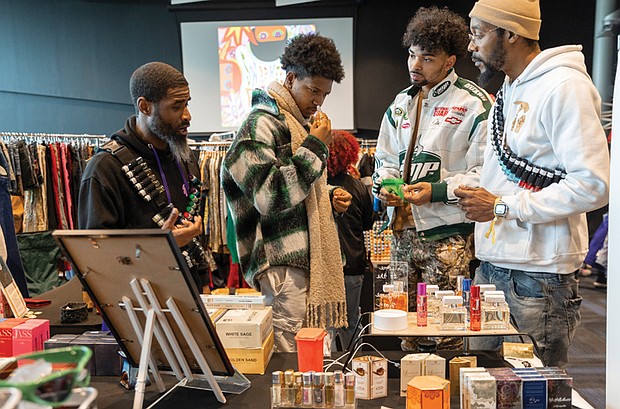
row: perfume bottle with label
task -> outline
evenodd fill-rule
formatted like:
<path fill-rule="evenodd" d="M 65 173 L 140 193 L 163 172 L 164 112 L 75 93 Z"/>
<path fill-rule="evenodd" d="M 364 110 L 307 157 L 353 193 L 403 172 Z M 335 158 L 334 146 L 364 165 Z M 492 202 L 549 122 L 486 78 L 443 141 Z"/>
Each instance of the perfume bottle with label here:
<path fill-rule="evenodd" d="M 496 294 L 492 294 L 490 295 L 487 293 L 485 302 L 482 309 L 482 330 L 504 330 L 509 328 L 510 313 L 508 305 L 505 300 L 504 295 Z"/>
<path fill-rule="evenodd" d="M 333 372 L 325 372 L 325 384 L 324 389 L 325 401 L 325 407 L 332 408 L 335 404 L 335 378 Z"/>
<path fill-rule="evenodd" d="M 324 390 L 325 373 L 321 372 L 317 372 L 313 374 L 313 397 L 314 407 L 325 407 L 325 388 Z"/>
<path fill-rule="evenodd" d="M 313 402 L 312 373 L 310 372 L 304 372 L 303 375 L 302 399 L 302 405 L 307 406 L 312 406 Z"/>
<path fill-rule="evenodd" d="M 355 373 L 351 372 L 347 372 L 345 376 L 345 405 L 355 405 Z"/>
<path fill-rule="evenodd" d="M 417 327 L 423 327 L 427 326 L 428 317 L 427 314 L 427 302 L 426 283 L 420 282 L 422 283 L 417 283 Z"/>
<path fill-rule="evenodd" d="M 462 331 L 466 330 L 466 310 L 462 303 L 462 296 L 444 296 L 440 310 L 441 319 L 440 328 L 441 330 L 452 331 Z"/>
<path fill-rule="evenodd" d="M 432 296 L 429 295 L 427 299 L 428 303 L 427 308 L 428 312 L 428 316 L 430 319 L 431 324 L 440 324 L 441 320 L 441 316 L 439 312 L 443 297 L 448 296 L 454 296 L 455 292 L 451 290 L 436 290 Z M 427 288 L 428 291 L 428 285 Z"/>
<path fill-rule="evenodd" d="M 335 370 L 334 373 L 334 407 L 343 407 L 345 404 L 344 375 L 344 373 L 340 370 Z"/>
<path fill-rule="evenodd" d="M 470 289 L 470 331 L 481 331 L 481 306 L 480 291 L 480 287 L 476 285 L 472 285 Z"/>
<path fill-rule="evenodd" d="M 462 283 L 462 291 L 461 293 L 463 301 L 463 306 L 465 307 L 466 311 L 466 321 L 469 322 L 470 308 L 470 289 L 472 281 L 470 278 L 465 278 Z"/>
<path fill-rule="evenodd" d="M 284 386 L 282 396 L 282 405 L 293 405 L 295 401 L 294 377 L 294 370 L 290 369 L 284 371 Z"/>
<path fill-rule="evenodd" d="M 282 385 L 284 381 L 284 375 L 282 371 L 273 371 L 272 374 L 272 389 L 271 387 L 272 406 L 278 406 L 282 404 Z"/>

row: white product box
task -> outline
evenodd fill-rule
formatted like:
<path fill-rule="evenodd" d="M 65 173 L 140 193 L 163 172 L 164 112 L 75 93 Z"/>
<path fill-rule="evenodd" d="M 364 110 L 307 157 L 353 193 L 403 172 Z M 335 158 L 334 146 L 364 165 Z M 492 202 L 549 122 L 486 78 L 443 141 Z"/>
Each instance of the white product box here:
<path fill-rule="evenodd" d="M 425 360 L 425 376 L 437 376 L 446 379 L 445 373 L 446 363 L 446 359 L 434 354 L 430 354 Z"/>
<path fill-rule="evenodd" d="M 387 365 L 387 359 L 374 356 L 361 356 L 353 359 L 351 364 L 353 372 L 355 373 L 355 397 L 359 399 L 373 399 L 387 396 L 387 375 L 388 370 Z"/>
<path fill-rule="evenodd" d="M 273 329 L 273 319 L 271 306 L 260 310 L 228 310 L 215 324 L 216 330 L 225 348 L 261 348 L 265 339 Z"/>
<path fill-rule="evenodd" d="M 424 360 L 430 355 L 427 353 L 418 353 L 416 354 L 409 354 L 405 356 L 401 359 L 401 365 L 400 369 L 401 373 L 400 382 L 400 396 L 407 396 L 407 386 L 410 380 L 417 376 L 421 376 L 424 375 Z"/>

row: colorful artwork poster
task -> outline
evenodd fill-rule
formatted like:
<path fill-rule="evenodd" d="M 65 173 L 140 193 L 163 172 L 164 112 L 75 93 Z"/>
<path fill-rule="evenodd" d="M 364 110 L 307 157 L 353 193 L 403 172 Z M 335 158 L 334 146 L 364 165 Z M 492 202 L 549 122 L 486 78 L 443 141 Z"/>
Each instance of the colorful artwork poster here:
<path fill-rule="evenodd" d="M 253 89 L 264 87 L 274 80 L 282 82 L 286 73 L 281 69 L 280 58 L 288 41 L 295 35 L 316 32 L 316 27 L 313 23 L 305 25 L 249 26 L 218 27 L 219 79 L 221 110 L 221 126 L 226 127 L 238 127 L 251 110 L 251 94 Z"/>

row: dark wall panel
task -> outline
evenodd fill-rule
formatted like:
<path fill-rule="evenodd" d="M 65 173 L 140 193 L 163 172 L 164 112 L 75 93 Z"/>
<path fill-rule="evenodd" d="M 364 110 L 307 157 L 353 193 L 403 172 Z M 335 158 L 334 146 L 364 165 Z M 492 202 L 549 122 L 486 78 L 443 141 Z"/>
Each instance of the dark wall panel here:
<path fill-rule="evenodd" d="M 110 133 L 121 127 L 126 116 L 133 112 L 128 91 L 128 80 L 134 69 L 146 62 L 159 59 L 181 69 L 181 54 L 177 19 L 212 19 L 226 13 L 206 10 L 170 12 L 166 0 L 58 0 L 50 1 L 28 0 L 3 0 L 0 15 L 0 131 L 65 132 Z M 420 6 L 447 6 L 466 17 L 475 0 L 449 1 L 365 0 L 358 2 L 355 39 L 355 97 L 356 127 L 372 136 L 376 133 L 383 113 L 396 93 L 408 85 L 406 62 L 407 54 L 400 41 L 408 20 Z M 563 2 L 542 1 L 543 24 L 541 42 L 542 48 L 573 43 L 583 44 L 588 66 L 592 63 L 593 34 L 595 2 L 564 0 Z M 263 1 L 259 10 L 238 8 L 231 14 L 253 18 L 270 13 Z M 466 58 L 457 65 L 458 73 L 474 80 L 478 72 Z M 271 12 L 273 16 L 303 16 L 304 11 L 298 7 L 283 7 Z M 329 15 L 331 1 L 325 0 L 310 10 L 311 16 Z M 335 13 L 342 10 L 342 1 L 333 1 Z"/>

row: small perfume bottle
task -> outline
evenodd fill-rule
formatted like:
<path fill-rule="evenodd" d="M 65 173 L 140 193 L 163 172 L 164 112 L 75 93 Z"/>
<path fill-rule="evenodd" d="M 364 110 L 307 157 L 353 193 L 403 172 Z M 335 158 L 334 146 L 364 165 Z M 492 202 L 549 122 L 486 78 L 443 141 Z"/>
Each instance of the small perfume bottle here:
<path fill-rule="evenodd" d="M 342 371 L 336 370 L 334 373 L 334 407 L 343 407 L 345 403 L 344 379 L 344 375 Z"/>
<path fill-rule="evenodd" d="M 444 296 L 440 309 L 441 319 L 440 329 L 448 331 L 461 331 L 466 329 L 466 311 L 462 304 L 462 296 Z"/>
<path fill-rule="evenodd" d="M 481 331 L 481 306 L 480 291 L 480 287 L 476 285 L 472 285 L 470 289 L 470 331 Z"/>
<path fill-rule="evenodd" d="M 432 297 L 428 296 L 428 316 L 432 317 L 431 322 L 433 324 L 440 324 L 441 320 L 440 309 L 442 302 L 443 297 L 448 296 L 454 296 L 455 292 L 451 290 L 439 290 L 434 293 Z"/>
<path fill-rule="evenodd" d="M 426 283 L 422 282 L 417 283 L 417 327 L 427 327 L 427 297 L 426 292 L 427 288 Z"/>
<path fill-rule="evenodd" d="M 394 291 L 391 293 L 393 309 L 401 310 L 407 312 L 408 310 L 408 294 L 406 290 L 406 284 L 401 280 L 395 280 L 391 283 L 394 287 Z"/>
<path fill-rule="evenodd" d="M 483 299 L 483 296 L 486 291 L 494 291 L 496 290 L 496 286 L 493 284 L 480 284 L 479 287 L 480 287 L 481 299 Z"/>
<path fill-rule="evenodd" d="M 427 319 L 432 323 L 434 318 L 433 313 L 431 310 L 431 303 L 433 298 L 436 291 L 440 291 L 438 285 L 434 285 L 428 284 L 426 285 L 427 303 Z"/>
<path fill-rule="evenodd" d="M 333 372 L 325 372 L 325 384 L 324 389 L 325 401 L 325 407 L 331 408 L 335 406 L 335 378 Z"/>
<path fill-rule="evenodd" d="M 322 372 L 317 372 L 313 374 L 313 397 L 314 407 L 324 407 L 325 399 L 325 395 L 324 384 L 325 374 Z"/>
<path fill-rule="evenodd" d="M 272 386 L 271 390 L 272 404 L 274 406 L 278 406 L 282 404 L 282 385 L 284 381 L 284 376 L 282 371 L 273 371 L 272 374 Z"/>
<path fill-rule="evenodd" d="M 482 309 L 482 329 L 487 330 L 503 330 L 509 328 L 510 311 L 503 295 L 497 294 L 493 294 L 489 295 L 487 292 L 486 301 Z"/>
<path fill-rule="evenodd" d="M 464 275 L 457 275 L 456 280 L 456 288 L 455 292 L 457 296 L 462 296 L 462 284 L 465 277 Z"/>
<path fill-rule="evenodd" d="M 345 374 L 345 405 L 355 405 L 355 375 L 352 371 Z"/>
<path fill-rule="evenodd" d="M 472 281 L 470 278 L 465 278 L 462 283 L 462 292 L 463 306 L 465 307 L 466 311 L 466 321 L 469 322 L 470 306 L 470 289 Z"/>
<path fill-rule="evenodd" d="M 294 404 L 295 400 L 294 379 L 294 370 L 290 369 L 284 371 L 284 386 L 282 396 L 282 405 L 290 405 Z"/>
<path fill-rule="evenodd" d="M 303 397 L 303 373 L 301 372 L 296 372 L 298 371 L 294 372 L 294 395 L 295 393 L 294 404 L 299 407 L 302 403 Z"/>
<path fill-rule="evenodd" d="M 394 290 L 394 286 L 391 284 L 384 284 L 382 288 L 384 290 L 383 291 L 380 295 L 380 309 L 393 309 L 392 300 L 392 293 Z"/>
<path fill-rule="evenodd" d="M 303 375 L 302 401 L 302 405 L 307 406 L 312 406 L 313 402 L 312 376 L 312 372 L 304 372 Z"/>

